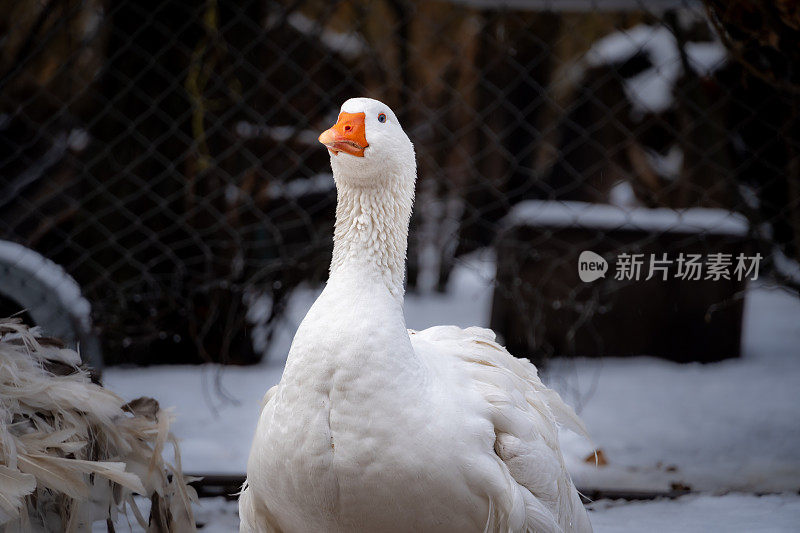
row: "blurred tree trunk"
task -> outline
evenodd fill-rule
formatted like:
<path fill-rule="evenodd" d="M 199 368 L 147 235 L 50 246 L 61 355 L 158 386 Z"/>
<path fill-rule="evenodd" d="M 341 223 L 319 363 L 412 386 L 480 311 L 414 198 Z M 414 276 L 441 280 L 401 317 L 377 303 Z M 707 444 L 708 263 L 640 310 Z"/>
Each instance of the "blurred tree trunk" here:
<path fill-rule="evenodd" d="M 777 251 L 800 264 L 800 107 L 800 6 L 796 1 L 782 0 L 771 2 L 756 0 L 704 0 L 711 21 L 731 56 L 742 69 L 741 75 L 731 80 L 732 110 L 729 127 L 743 142 L 746 150 L 739 154 L 741 180 L 756 192 L 759 201 L 757 210 L 750 213 L 754 225 L 761 226 L 765 221 L 771 227 L 771 235 L 761 237 L 778 247 Z M 780 267 L 775 250 L 766 250 L 771 256 L 779 279 L 800 292 L 800 283 Z"/>
<path fill-rule="evenodd" d="M 478 86 L 476 110 L 481 127 L 475 142 L 476 150 L 470 157 L 469 164 L 475 167 L 474 180 L 464 191 L 464 206 L 456 255 L 461 255 L 492 242 L 498 222 L 516 202 L 537 194 L 536 147 L 543 139 L 544 135 L 540 127 L 549 109 L 546 89 L 549 85 L 556 66 L 551 53 L 562 31 L 562 16 L 552 13 L 509 13 L 488 11 L 483 14 L 483 23 L 478 39 L 475 69 L 483 76 Z M 446 281 L 450 268 L 441 273 Z"/>
<path fill-rule="evenodd" d="M 210 77 L 223 58 L 218 41 L 219 10 L 215 1 L 207 1 L 196 10 L 179 1 L 162 2 L 154 11 L 151 1 L 129 0 L 111 8 L 108 57 L 97 97 L 98 104 L 107 110 L 91 128 L 92 137 L 104 140 L 86 153 L 83 182 L 87 185 L 86 230 L 79 235 L 86 249 L 95 249 L 94 261 L 103 266 L 101 272 L 81 271 L 79 281 L 90 288 L 90 299 L 105 303 L 104 291 L 117 291 L 119 301 L 95 309 L 111 343 L 110 361 L 161 362 L 197 362 L 198 352 L 201 359 L 243 363 L 255 359 L 244 329 L 242 293 L 238 287 L 241 271 L 235 263 L 242 250 L 236 230 L 224 222 L 224 180 L 212 164 L 206 118 Z M 99 275 L 102 283 L 90 282 Z"/>

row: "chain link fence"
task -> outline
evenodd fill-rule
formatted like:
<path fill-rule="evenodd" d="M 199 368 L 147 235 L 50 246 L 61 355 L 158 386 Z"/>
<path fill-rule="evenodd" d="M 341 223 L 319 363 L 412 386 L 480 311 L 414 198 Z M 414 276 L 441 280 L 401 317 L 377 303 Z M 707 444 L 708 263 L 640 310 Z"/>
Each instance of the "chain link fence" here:
<path fill-rule="evenodd" d="M 798 108 L 800 10 L 790 2 L 567 1 L 234 1 L 53 0 L 40 2 L 3 2 L 0 25 L 0 238 L 31 248 L 67 272 L 91 307 L 91 327 L 101 337 L 105 362 L 253 362 L 260 358 L 298 285 L 325 282 L 336 198 L 326 153 L 316 136 L 334 122 L 340 104 L 351 96 L 368 95 L 392 105 L 417 149 L 420 176 L 409 253 L 408 284 L 411 291 L 446 291 L 452 270 L 480 254 L 496 264 L 492 323 L 512 348 L 534 356 L 653 353 L 682 360 L 700 358 L 682 338 L 715 359 L 738 354 L 738 341 L 718 343 L 740 329 L 745 283 L 755 273 L 736 270 L 739 258 L 761 257 L 758 276 L 796 291 L 800 286 L 800 158 Z M 37 304 L 1 291 L 0 312 L 43 306 L 60 297 L 47 268 L 29 280 L 40 288 Z M 578 279 L 579 256 L 587 250 L 610 264 L 604 278 L 589 282 Z M 700 255 L 706 268 L 697 280 L 679 276 L 681 254 Z M 643 254 L 642 279 L 619 274 L 619 254 Z M 724 277 L 707 276 L 710 254 L 730 262 Z M 668 260 L 666 273 L 646 280 L 653 258 Z M 0 274 L 17 260 L 0 245 Z"/>

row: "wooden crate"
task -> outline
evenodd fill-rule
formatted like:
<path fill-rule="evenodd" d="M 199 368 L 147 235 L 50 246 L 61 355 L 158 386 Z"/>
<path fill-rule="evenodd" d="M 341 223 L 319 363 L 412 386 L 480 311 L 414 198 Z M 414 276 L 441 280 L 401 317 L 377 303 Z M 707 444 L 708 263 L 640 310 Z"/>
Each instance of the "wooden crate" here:
<path fill-rule="evenodd" d="M 658 276 L 645 281 L 650 253 L 660 257 L 666 252 L 673 261 L 681 254 L 727 253 L 735 259 L 740 252 L 750 256 L 745 232 L 728 227 L 716 232 L 710 227 L 698 233 L 680 224 L 659 229 L 626 224 L 616 228 L 591 227 L 585 224 L 566 224 L 562 221 L 545 219 L 532 223 L 516 223 L 501 232 L 497 241 L 497 282 L 493 301 L 491 324 L 514 354 L 541 362 L 552 356 L 585 356 L 589 357 L 650 355 L 680 362 L 698 361 L 707 362 L 739 356 L 745 281 L 737 280 L 731 267 L 731 280 L 683 280 L 674 278 L 674 264 L 666 282 Z M 610 263 L 605 278 L 587 283 L 578 278 L 578 256 L 584 249 L 596 252 Z M 623 252 L 646 254 L 640 281 L 614 280 L 616 258 Z"/>

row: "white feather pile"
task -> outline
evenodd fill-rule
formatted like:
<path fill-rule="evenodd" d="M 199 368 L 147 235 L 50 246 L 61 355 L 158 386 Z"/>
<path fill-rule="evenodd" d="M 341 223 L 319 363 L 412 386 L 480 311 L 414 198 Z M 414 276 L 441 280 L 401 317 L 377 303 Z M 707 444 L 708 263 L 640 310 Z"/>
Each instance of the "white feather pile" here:
<path fill-rule="evenodd" d="M 155 400 L 142 398 L 126 404 L 121 398 L 94 382 L 75 351 L 62 347 L 59 341 L 39 337 L 18 319 L 0 319 L 0 532 L 57 531 L 76 532 L 91 531 L 93 522 L 104 521 L 111 532 L 117 515 L 129 511 L 146 531 L 179 532 L 195 530 L 191 504 L 197 495 L 181 474 L 177 442 L 169 432 L 171 414 L 161 409 Z M 149 520 L 144 517 L 134 501 L 134 493 L 151 499 Z M 162 453 L 168 441 L 174 446 L 176 465 L 164 461 Z"/>

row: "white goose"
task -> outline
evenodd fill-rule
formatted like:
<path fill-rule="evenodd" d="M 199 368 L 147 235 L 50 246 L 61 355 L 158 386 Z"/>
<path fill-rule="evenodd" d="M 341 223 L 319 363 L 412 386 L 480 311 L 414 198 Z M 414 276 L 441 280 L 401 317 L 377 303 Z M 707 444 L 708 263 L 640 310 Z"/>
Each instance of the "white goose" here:
<path fill-rule="evenodd" d="M 566 470 L 558 442 L 557 422 L 585 435 L 585 429 L 573 410 L 554 392 L 543 385 L 533 365 L 510 355 L 487 329 L 440 326 L 417 332 L 406 329 L 403 312 L 403 286 L 408 227 L 415 187 L 416 166 L 413 146 L 392 111 L 379 101 L 359 97 L 344 102 L 337 123 L 319 137 L 329 150 L 338 195 L 333 256 L 328 283 L 297 330 L 281 381 L 266 393 L 248 464 L 247 480 L 239 501 L 242 532 L 534 531 L 539 532 L 591 532 L 590 521 Z"/>

